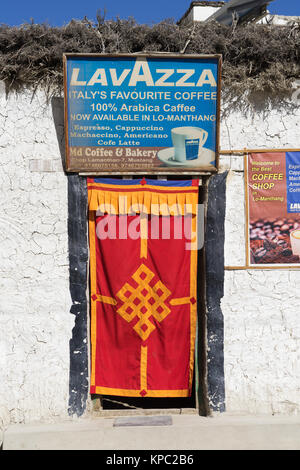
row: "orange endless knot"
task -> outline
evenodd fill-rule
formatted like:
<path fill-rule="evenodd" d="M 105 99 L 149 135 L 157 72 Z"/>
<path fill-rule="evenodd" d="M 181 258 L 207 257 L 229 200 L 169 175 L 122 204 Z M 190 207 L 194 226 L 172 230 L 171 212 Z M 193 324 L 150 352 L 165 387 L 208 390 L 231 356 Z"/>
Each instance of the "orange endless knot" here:
<path fill-rule="evenodd" d="M 128 282 L 123 286 L 116 295 L 124 303 L 117 311 L 127 322 L 131 322 L 136 316 L 140 319 L 133 328 L 144 342 L 156 327 L 150 320 L 151 315 L 158 321 L 162 322 L 171 311 L 166 305 L 165 300 L 172 294 L 160 280 L 152 287 L 149 285 L 155 274 L 149 269 L 143 263 L 132 276 L 133 280 L 139 285 L 134 289 Z"/>

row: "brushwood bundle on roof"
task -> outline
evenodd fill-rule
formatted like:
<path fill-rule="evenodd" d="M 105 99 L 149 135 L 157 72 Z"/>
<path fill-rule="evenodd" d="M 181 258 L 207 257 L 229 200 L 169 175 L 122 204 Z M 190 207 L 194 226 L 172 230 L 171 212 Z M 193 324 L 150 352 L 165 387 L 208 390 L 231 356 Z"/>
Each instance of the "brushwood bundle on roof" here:
<path fill-rule="evenodd" d="M 98 15 L 98 20 L 95 24 L 85 19 L 81 21 L 73 20 L 65 27 L 54 27 L 44 24 L 25 24 L 18 27 L 0 25 L 0 80 L 4 80 L 8 90 L 24 88 L 34 89 L 40 86 L 46 89 L 51 95 L 61 93 L 63 84 L 62 57 L 63 52 L 82 53 L 132 53 L 144 51 L 177 52 L 208 54 L 223 54 L 223 90 L 239 94 L 249 91 L 290 92 L 292 84 L 295 80 L 300 78 L 300 26 L 284 27 L 251 24 L 237 27 L 224 26 L 217 23 L 198 23 L 188 27 L 181 27 L 169 20 L 151 26 L 137 24 L 134 19 L 124 20 L 105 20 Z"/>

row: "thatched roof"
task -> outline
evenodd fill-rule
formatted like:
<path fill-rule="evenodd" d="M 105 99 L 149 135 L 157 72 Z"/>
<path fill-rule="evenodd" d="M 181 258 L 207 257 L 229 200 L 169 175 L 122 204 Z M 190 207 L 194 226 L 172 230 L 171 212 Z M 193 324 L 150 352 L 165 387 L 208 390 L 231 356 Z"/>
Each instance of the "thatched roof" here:
<path fill-rule="evenodd" d="M 72 21 L 64 27 L 53 27 L 43 24 L 26 24 L 19 27 L 0 25 L 0 80 L 4 80 L 9 90 L 25 87 L 34 89 L 40 85 L 52 93 L 61 93 L 63 83 L 62 64 L 62 56 L 63 52 L 84 53 L 107 53 L 153 51 L 196 53 L 210 54 L 219 53 L 223 55 L 223 89 L 238 94 L 248 91 L 291 92 L 292 83 L 300 77 L 300 26 L 286 27 L 256 25 L 252 24 L 239 27 L 229 27 L 214 23 L 198 23 L 191 27 L 180 27 L 170 20 L 151 26 L 137 24 L 133 19 L 108 21 L 98 16 L 98 23 L 92 23 L 86 19 L 82 21 Z"/>

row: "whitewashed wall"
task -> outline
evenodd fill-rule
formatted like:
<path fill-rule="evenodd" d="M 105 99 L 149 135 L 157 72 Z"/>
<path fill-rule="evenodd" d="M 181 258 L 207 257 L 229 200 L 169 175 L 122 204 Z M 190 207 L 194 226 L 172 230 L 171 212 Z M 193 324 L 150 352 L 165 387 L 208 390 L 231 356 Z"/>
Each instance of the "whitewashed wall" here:
<path fill-rule="evenodd" d="M 5 97 L 4 88 L 0 87 L 0 344 L 0 427 L 11 422 L 49 421 L 67 418 L 69 386 L 69 344 L 75 319 L 69 312 L 71 304 L 69 288 L 67 222 L 67 179 L 62 170 L 60 153 L 51 104 L 47 104 L 43 92 L 38 92 L 33 98 L 30 92 Z M 300 409 L 297 357 L 299 332 L 297 318 L 300 302 L 300 272 L 227 271 L 225 278 L 225 295 L 222 302 L 225 325 L 225 369 L 227 411 L 239 413 L 293 413 Z M 222 120 L 221 139 L 223 149 L 263 147 L 300 147 L 300 111 L 270 107 L 266 110 L 256 111 L 255 114 L 232 111 Z M 244 191 L 241 157 L 224 157 L 221 167 L 231 169 L 228 180 L 226 230 L 226 265 L 244 265 Z"/>
<path fill-rule="evenodd" d="M 281 414 L 294 414 L 300 412 L 300 324 L 299 320 L 300 300 L 300 270 L 269 270 L 225 271 L 225 294 L 222 302 L 225 330 L 225 387 L 227 411 L 235 413 Z M 300 107 L 287 107 L 282 104 L 262 106 L 261 97 L 257 108 L 245 115 L 237 111 L 230 113 L 229 117 L 223 120 L 222 129 L 222 149 L 265 148 L 300 148 Z M 222 167 L 230 170 L 227 180 L 227 187 L 225 237 L 225 266 L 245 266 L 245 227 L 243 158 L 237 156 L 222 158 Z"/>
<path fill-rule="evenodd" d="M 0 423 L 27 422 L 37 420 L 49 420 L 65 416 L 68 404 L 69 344 L 74 318 L 69 312 L 71 303 L 69 290 L 67 219 L 67 180 L 62 170 L 51 106 L 47 105 L 44 94 L 39 92 L 31 101 L 32 93 L 24 93 L 17 96 L 12 93 L 6 101 L 3 85 L 0 90 L 0 274 Z M 32 171 L 40 168 L 59 171 Z"/>
<path fill-rule="evenodd" d="M 218 11 L 221 7 L 214 7 L 206 5 L 194 5 L 190 10 L 188 14 L 183 18 L 185 19 L 181 21 L 181 24 L 188 24 L 194 22 L 192 21 L 202 22 L 204 21 Z"/>
<path fill-rule="evenodd" d="M 193 7 L 192 11 L 193 13 L 192 20 L 195 21 L 203 22 L 204 21 L 215 13 L 221 8 L 219 7 L 201 6 L 197 6 L 197 5 Z"/>

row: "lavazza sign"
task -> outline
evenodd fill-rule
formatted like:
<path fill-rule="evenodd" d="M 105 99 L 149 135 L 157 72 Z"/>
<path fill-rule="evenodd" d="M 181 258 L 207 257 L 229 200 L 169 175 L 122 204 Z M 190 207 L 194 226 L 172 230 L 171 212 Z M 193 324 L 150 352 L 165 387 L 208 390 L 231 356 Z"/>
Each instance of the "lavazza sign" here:
<path fill-rule="evenodd" d="M 221 56 L 177 55 L 164 54 L 150 55 L 96 55 L 64 54 L 66 148 L 67 152 L 67 170 L 75 172 L 128 173 L 138 171 L 149 173 L 197 172 L 202 171 L 214 172 L 218 169 Z"/>

